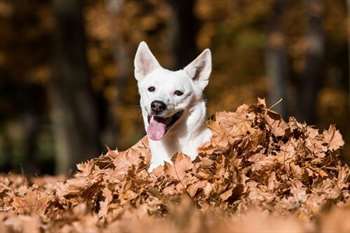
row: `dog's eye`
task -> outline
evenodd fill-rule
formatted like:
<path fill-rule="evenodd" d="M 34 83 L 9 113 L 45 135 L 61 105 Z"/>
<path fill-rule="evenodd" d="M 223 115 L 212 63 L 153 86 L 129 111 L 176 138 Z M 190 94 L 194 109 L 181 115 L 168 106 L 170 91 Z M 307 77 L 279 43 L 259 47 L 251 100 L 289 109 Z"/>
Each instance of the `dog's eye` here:
<path fill-rule="evenodd" d="M 178 96 L 182 96 L 184 93 L 182 91 L 178 90 L 177 90 L 173 93 Z"/>
<path fill-rule="evenodd" d="M 150 92 L 154 92 L 155 91 L 155 87 L 154 86 L 150 86 L 149 88 L 148 86 L 148 91 Z"/>

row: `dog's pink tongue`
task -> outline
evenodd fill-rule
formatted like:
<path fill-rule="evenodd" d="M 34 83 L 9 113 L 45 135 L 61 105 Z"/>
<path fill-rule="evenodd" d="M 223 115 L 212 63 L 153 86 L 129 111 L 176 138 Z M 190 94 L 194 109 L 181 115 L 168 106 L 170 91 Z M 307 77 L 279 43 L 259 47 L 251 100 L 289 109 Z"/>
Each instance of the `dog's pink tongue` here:
<path fill-rule="evenodd" d="M 148 137 L 152 140 L 157 140 L 157 141 L 161 139 L 164 135 L 166 131 L 166 124 L 156 121 L 153 116 L 152 116 L 150 120 L 149 127 L 148 125 L 147 131 Z"/>

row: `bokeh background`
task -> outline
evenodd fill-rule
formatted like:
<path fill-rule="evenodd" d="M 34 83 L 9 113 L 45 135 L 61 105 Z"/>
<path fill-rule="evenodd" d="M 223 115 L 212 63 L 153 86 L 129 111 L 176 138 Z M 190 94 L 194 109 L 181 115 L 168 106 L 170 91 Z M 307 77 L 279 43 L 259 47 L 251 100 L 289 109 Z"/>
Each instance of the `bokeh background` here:
<path fill-rule="evenodd" d="M 16 172 L 34 175 L 68 173 L 72 171 L 75 163 L 103 153 L 107 147 L 121 150 L 129 147 L 145 135 L 138 103 L 136 82 L 133 77 L 133 59 L 138 43 L 143 40 L 147 42 L 158 59 L 165 67 L 175 69 L 185 66 L 204 48 L 209 47 L 213 54 L 213 72 L 206 92 L 209 114 L 224 110 L 233 110 L 242 103 L 254 103 L 257 97 L 265 97 L 273 108 L 285 117 L 294 116 L 300 120 L 324 129 L 335 122 L 347 142 L 350 136 L 349 115 L 350 100 L 349 95 L 349 28 L 350 1 L 340 0 L 136 0 L 0 0 L 0 172 Z M 343 154 L 349 154 L 346 146 Z"/>

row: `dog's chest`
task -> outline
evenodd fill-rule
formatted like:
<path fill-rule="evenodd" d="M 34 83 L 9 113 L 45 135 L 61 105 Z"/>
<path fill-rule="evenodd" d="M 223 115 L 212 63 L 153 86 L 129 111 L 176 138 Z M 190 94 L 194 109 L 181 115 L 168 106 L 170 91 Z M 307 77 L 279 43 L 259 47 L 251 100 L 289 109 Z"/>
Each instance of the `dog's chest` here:
<path fill-rule="evenodd" d="M 195 137 L 189 138 L 167 138 L 166 140 L 156 141 L 150 141 L 150 145 L 153 157 L 163 158 L 169 161 L 174 153 L 181 152 L 189 156 L 192 160 L 195 159 L 198 154 L 197 148 L 210 140 L 212 134 L 209 129 L 204 129 L 200 134 Z"/>

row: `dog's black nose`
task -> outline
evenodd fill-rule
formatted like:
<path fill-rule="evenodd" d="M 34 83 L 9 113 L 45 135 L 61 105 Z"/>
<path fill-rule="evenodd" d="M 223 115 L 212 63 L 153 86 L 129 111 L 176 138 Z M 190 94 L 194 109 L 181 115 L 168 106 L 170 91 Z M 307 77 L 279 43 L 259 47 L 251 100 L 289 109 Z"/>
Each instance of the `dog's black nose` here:
<path fill-rule="evenodd" d="M 154 114 L 159 114 L 163 112 L 165 110 L 166 110 L 167 107 L 165 103 L 161 101 L 156 101 L 158 100 L 154 101 L 151 104 L 151 109 Z"/>

